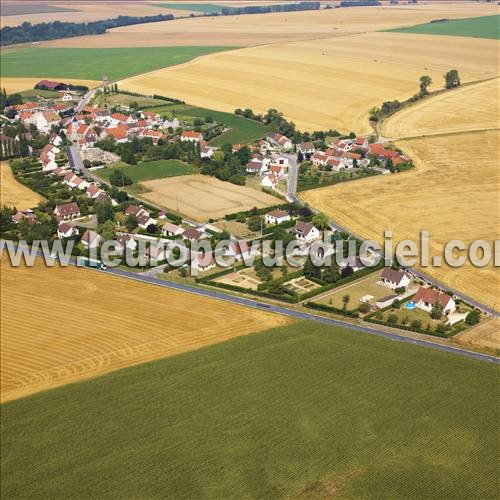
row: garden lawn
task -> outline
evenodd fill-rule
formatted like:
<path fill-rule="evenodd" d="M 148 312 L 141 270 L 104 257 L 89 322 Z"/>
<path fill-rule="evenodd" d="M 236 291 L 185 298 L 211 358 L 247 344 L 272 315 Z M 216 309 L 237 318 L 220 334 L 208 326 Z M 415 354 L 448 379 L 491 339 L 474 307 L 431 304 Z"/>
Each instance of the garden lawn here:
<path fill-rule="evenodd" d="M 171 118 L 174 112 L 179 119 L 188 119 L 212 117 L 217 122 L 222 123 L 230 129 L 209 142 L 211 146 L 219 147 L 227 143 L 234 144 L 247 144 L 252 143 L 264 137 L 270 128 L 259 122 L 242 117 L 233 113 L 222 112 L 209 109 L 195 107 L 187 105 L 181 105 L 175 104 L 153 109 L 151 110 L 162 114 L 166 113 Z"/>
<path fill-rule="evenodd" d="M 195 173 L 198 170 L 193 166 L 178 160 L 158 160 L 140 163 L 136 165 L 128 165 L 120 162 L 115 166 L 110 166 L 93 171 L 96 175 L 108 181 L 111 174 L 117 167 L 135 183 L 144 181 L 164 178 Z"/>
<path fill-rule="evenodd" d="M 159 3 L 151 4 L 157 7 L 170 9 L 177 10 L 185 10 L 194 12 L 211 13 L 220 12 L 223 8 L 227 8 L 229 6 L 220 5 L 205 3 L 187 3 L 184 2 L 180 3 Z"/>
<path fill-rule="evenodd" d="M 130 368 L 7 403 L 2 406 L 1 439 L 2 493 L 5 498 L 290 498 L 442 498 L 497 499 L 500 384 L 498 365 L 314 322 L 303 322 L 239 338 L 189 353 Z"/>
<path fill-rule="evenodd" d="M 500 15 L 494 15 L 492 16 L 487 16 L 471 18 L 450 20 L 429 23 L 417 25 L 410 27 L 393 29 L 388 31 L 407 33 L 412 33 L 432 35 L 442 35 L 496 39 L 500 38 Z"/>
<path fill-rule="evenodd" d="M 106 74 L 111 81 L 169 66 L 180 64 L 202 55 L 231 49 L 231 47 L 211 46 L 179 46 L 175 47 L 104 48 L 27 48 L 2 54 L 2 77 L 76 78 L 99 80 Z"/>

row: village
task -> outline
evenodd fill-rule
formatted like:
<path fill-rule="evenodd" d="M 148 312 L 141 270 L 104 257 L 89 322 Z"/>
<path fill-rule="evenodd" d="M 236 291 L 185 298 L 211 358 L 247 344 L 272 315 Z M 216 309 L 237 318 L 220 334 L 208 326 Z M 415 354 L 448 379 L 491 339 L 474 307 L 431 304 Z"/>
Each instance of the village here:
<path fill-rule="evenodd" d="M 68 89 L 64 83 L 43 80 L 35 88 L 57 93 L 55 99 L 42 98 L 6 107 L 4 113 L 8 120 L 2 125 L 2 154 L 4 158 L 18 158 L 10 162 L 18 180 L 44 196 L 48 200 L 31 210 L 18 211 L 13 207 L 2 208 L 2 219 L 9 218 L 3 237 L 31 241 L 43 238 L 74 242 L 73 256 L 88 256 L 107 240 L 117 240 L 117 251 L 139 257 L 140 266 L 128 270 L 164 279 L 222 288 L 231 293 L 256 295 L 275 301 L 282 301 L 321 312 L 444 337 L 452 336 L 480 320 L 480 314 L 469 305 L 404 269 L 365 266 L 359 258 L 344 257 L 330 268 L 312 266 L 312 252 L 317 252 L 315 245 L 328 232 L 334 235 L 333 242 L 321 247 L 322 256 L 335 254 L 341 244 L 354 241 L 359 246 L 361 242 L 351 235 L 334 229 L 325 214 L 315 213 L 297 199 L 297 187 L 314 177 L 315 182 L 338 182 L 332 175 L 343 175 L 342 180 L 352 180 L 365 175 L 390 175 L 411 167 L 411 160 L 395 148 L 375 141 L 374 137 L 312 135 L 305 141 L 296 142 L 282 133 L 271 131 L 252 143 L 214 146 L 206 139 L 222 126 L 209 120 L 202 124 L 187 123 L 175 116 L 167 117 L 151 109 L 142 111 L 135 105 L 107 109 L 85 101 L 85 92 Z M 161 206 L 142 197 L 140 189 L 127 189 L 132 172 L 144 170 L 141 154 L 145 152 L 168 151 L 169 158 L 198 166 L 200 173 L 275 195 L 276 204 L 228 212 L 224 216 L 200 222 L 177 210 L 173 199 L 162 199 Z M 270 268 L 263 264 L 264 257 L 274 254 L 275 241 L 292 242 L 299 242 L 295 255 L 300 264 L 294 268 L 285 262 Z M 231 268 L 220 268 L 212 253 L 192 252 L 193 244 L 204 240 L 215 244 L 223 239 L 232 241 L 224 255 L 237 261 Z M 172 241 L 189 255 L 189 266 L 176 268 L 167 263 L 171 256 L 164 247 Z M 256 250 L 252 266 L 245 264 L 254 240 L 270 241 L 272 250 Z M 113 165 L 128 160 L 128 166 L 113 169 Z M 137 254 L 140 243 L 147 244 L 144 254 Z M 107 178 L 102 174 L 109 168 L 113 175 Z M 224 179 L 220 170 L 230 170 Z"/>

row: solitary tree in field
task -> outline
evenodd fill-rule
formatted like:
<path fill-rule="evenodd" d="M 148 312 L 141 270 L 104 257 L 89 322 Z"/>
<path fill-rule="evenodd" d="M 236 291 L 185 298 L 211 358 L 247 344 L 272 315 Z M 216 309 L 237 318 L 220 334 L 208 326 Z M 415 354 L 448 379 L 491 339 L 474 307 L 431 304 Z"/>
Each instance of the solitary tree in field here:
<path fill-rule="evenodd" d="M 432 81 L 431 77 L 427 75 L 424 75 L 420 77 L 420 91 L 421 95 L 427 95 L 428 93 L 428 87 L 431 85 Z"/>
<path fill-rule="evenodd" d="M 461 83 L 459 75 L 457 69 L 453 69 L 449 71 L 444 75 L 445 81 L 445 86 L 447 89 L 454 88 L 460 86 Z"/>
<path fill-rule="evenodd" d="M 347 308 L 347 306 L 350 301 L 350 295 L 346 294 L 347 295 L 344 295 L 342 299 L 343 303 L 343 306 L 344 312 Z"/>

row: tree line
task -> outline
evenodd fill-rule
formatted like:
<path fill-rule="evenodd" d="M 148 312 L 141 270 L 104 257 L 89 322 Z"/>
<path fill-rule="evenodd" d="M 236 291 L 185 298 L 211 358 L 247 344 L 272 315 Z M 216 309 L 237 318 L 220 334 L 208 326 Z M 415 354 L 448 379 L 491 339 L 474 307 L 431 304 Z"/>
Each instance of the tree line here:
<path fill-rule="evenodd" d="M 291 12 L 309 10 L 316 10 L 320 9 L 320 2 L 308 2 L 303 2 L 288 4 L 269 5 L 261 6 L 246 6 L 237 8 L 235 7 L 228 7 L 221 10 L 221 15 L 233 15 L 256 14 L 280 12 Z M 212 15 L 217 15 L 217 13 L 213 13 Z"/>
<path fill-rule="evenodd" d="M 171 14 L 158 14 L 160 15 L 142 16 L 121 16 L 111 19 L 82 23 L 77 23 L 56 21 L 36 24 L 25 22 L 18 26 L 9 26 L 3 27 L 0 31 L 0 45 L 6 45 L 64 38 L 86 35 L 90 35 L 103 34 L 109 29 L 123 26 L 172 20 L 175 17 Z"/>

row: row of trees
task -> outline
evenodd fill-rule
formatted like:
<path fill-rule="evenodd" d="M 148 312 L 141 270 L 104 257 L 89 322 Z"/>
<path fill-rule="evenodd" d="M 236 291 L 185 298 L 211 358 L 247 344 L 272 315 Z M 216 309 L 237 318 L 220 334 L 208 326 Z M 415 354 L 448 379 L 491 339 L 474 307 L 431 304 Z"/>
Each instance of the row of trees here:
<path fill-rule="evenodd" d="M 134 16 L 120 16 L 110 19 L 85 23 L 77 23 L 56 21 L 52 22 L 33 24 L 29 22 L 25 22 L 18 26 L 5 26 L 0 31 L 0 44 L 4 46 L 14 44 L 79 36 L 86 35 L 103 34 L 109 29 L 122 26 L 172 20 L 174 16 L 170 14 L 158 14 L 160 15 L 144 16 L 140 17 Z"/>
<path fill-rule="evenodd" d="M 422 75 L 419 79 L 419 92 L 406 101 L 402 102 L 398 100 L 388 101 L 384 102 L 380 108 L 376 107 L 370 111 L 370 120 L 377 121 L 395 112 L 404 106 L 405 104 L 414 102 L 428 95 L 430 86 L 433 82 L 432 78 L 428 75 Z M 445 88 L 448 89 L 455 88 L 461 85 L 461 83 L 458 71 L 459 70 L 453 69 L 447 72 L 443 77 L 445 81 Z"/>
<path fill-rule="evenodd" d="M 234 15 L 255 14 L 259 14 L 277 12 L 291 12 L 309 10 L 316 10 L 320 9 L 320 2 L 306 2 L 273 5 L 257 6 L 234 7 L 221 8 L 221 15 Z M 212 14 L 217 15 L 217 12 Z"/>

